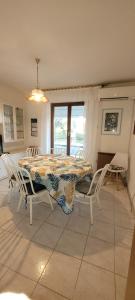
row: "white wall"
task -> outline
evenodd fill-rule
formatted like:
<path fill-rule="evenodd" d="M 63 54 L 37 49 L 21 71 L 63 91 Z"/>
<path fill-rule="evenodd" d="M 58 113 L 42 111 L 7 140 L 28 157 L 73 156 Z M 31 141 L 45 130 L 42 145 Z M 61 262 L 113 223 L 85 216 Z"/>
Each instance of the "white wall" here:
<path fill-rule="evenodd" d="M 38 145 L 43 148 L 44 151 L 48 151 L 50 147 L 50 103 L 59 102 L 86 101 L 90 102 L 93 97 L 107 98 L 116 97 L 128 97 L 127 101 L 115 100 L 109 101 L 102 101 L 99 108 L 100 113 L 99 114 L 98 130 L 97 141 L 97 151 L 111 152 L 115 152 L 119 151 L 126 152 L 128 151 L 131 126 L 132 110 L 132 104 L 133 102 L 132 97 L 135 96 L 135 86 L 129 87 L 120 87 L 110 88 L 96 89 L 96 93 L 94 93 L 95 89 L 91 88 L 79 89 L 64 90 L 48 92 L 47 91 L 46 95 L 49 100 L 49 104 L 26 103 L 26 119 L 27 123 L 26 138 L 26 145 Z M 121 132 L 121 136 L 101 136 L 101 110 L 104 108 L 123 108 L 123 112 Z M 30 118 L 37 118 L 39 123 L 38 124 L 38 138 L 31 137 Z"/>
<path fill-rule="evenodd" d="M 41 126 L 42 116 L 43 104 L 31 102 L 26 102 L 25 106 L 26 118 L 26 144 L 27 146 L 34 145 L 40 145 L 41 143 Z M 32 137 L 31 134 L 31 118 L 37 118 L 38 122 L 38 136 L 36 137 Z"/>
<path fill-rule="evenodd" d="M 132 124 L 131 135 L 129 151 L 129 174 L 128 187 L 131 200 L 133 204 L 135 210 L 135 134 L 133 134 L 133 130 L 135 122 L 135 102 L 134 104 L 133 119 Z"/>
<path fill-rule="evenodd" d="M 133 101 L 129 99 L 125 100 L 121 100 L 117 99 L 119 100 L 109 100 L 101 101 L 100 104 L 100 114 L 99 119 L 100 117 L 99 124 L 99 133 L 98 137 L 99 139 L 99 143 L 98 150 L 102 152 L 108 152 L 112 153 L 121 152 L 128 152 L 129 143 L 130 137 L 131 126 L 132 114 L 132 109 Z M 122 109 L 122 115 L 121 128 L 120 135 L 108 135 L 102 134 L 101 128 L 102 126 L 103 109 L 112 109 L 112 108 L 116 109 Z"/>

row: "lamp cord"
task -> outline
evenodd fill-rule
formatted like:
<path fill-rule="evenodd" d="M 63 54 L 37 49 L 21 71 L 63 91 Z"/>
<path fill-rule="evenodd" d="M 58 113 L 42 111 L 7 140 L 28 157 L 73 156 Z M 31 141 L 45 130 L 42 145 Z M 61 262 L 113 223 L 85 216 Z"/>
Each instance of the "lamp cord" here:
<path fill-rule="evenodd" d="M 36 60 L 37 66 L 37 89 L 39 89 L 39 80 L 38 67 L 40 60 L 39 58 L 34 59 Z"/>

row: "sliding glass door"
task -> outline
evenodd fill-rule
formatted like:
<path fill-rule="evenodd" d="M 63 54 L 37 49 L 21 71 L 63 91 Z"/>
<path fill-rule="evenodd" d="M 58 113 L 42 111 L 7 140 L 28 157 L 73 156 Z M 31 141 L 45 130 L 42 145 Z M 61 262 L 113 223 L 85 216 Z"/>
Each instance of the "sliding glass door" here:
<path fill-rule="evenodd" d="M 53 152 L 56 153 L 62 153 L 60 152 L 70 155 L 75 155 L 78 150 L 84 146 L 84 113 L 84 102 L 75 102 L 73 103 L 65 103 L 57 104 L 59 103 L 53 104 L 51 106 L 51 147 Z"/>
<path fill-rule="evenodd" d="M 67 106 L 63 106 L 63 107 L 58 106 L 54 108 L 54 118 L 53 122 L 54 124 L 54 128 L 53 145 L 54 151 L 55 153 L 61 151 L 61 148 L 65 154 L 67 151 L 67 129 L 68 121 L 67 123 L 68 117 L 68 108 Z"/>

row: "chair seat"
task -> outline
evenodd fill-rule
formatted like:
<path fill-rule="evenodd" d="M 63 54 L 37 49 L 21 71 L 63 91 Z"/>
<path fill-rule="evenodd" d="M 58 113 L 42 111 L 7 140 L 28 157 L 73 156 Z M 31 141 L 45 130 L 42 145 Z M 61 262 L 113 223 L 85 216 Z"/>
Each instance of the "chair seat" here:
<path fill-rule="evenodd" d="M 12 180 L 16 181 L 16 179 L 14 175 L 14 173 L 11 177 L 11 181 Z M 28 180 L 28 177 L 24 176 L 23 175 L 24 180 Z"/>
<path fill-rule="evenodd" d="M 15 180 L 16 182 L 16 179 L 14 175 L 14 173 L 11 177 L 11 180 Z"/>
<path fill-rule="evenodd" d="M 108 170 L 111 171 L 117 171 L 121 172 L 126 171 L 125 168 L 117 165 L 113 165 L 111 163 Z"/>
<path fill-rule="evenodd" d="M 37 193 L 41 191 L 46 190 L 46 187 L 43 185 L 39 183 L 37 183 L 34 181 L 33 180 L 33 185 L 35 193 Z M 29 195 L 33 195 L 33 192 L 32 191 L 30 182 L 27 182 L 26 184 L 27 190 Z"/>
<path fill-rule="evenodd" d="M 88 192 L 90 187 L 90 182 L 89 182 L 85 180 L 83 180 L 79 181 L 76 185 L 76 190 L 80 193 L 84 194 L 85 196 Z M 95 184 L 94 184 L 91 191 L 90 195 L 92 195 L 94 193 L 95 189 Z"/>

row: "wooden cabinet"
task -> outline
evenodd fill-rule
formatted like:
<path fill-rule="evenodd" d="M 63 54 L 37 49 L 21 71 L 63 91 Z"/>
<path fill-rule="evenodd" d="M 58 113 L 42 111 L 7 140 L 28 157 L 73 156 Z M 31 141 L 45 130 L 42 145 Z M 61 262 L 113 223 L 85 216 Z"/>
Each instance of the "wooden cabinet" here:
<path fill-rule="evenodd" d="M 97 169 L 103 168 L 105 165 L 106 164 L 110 163 L 113 158 L 115 154 L 115 153 L 100 152 L 98 152 L 98 158 L 97 165 Z"/>
<path fill-rule="evenodd" d="M 23 110 L 24 109 L 13 106 L 7 104 L 3 104 L 3 128 L 4 138 L 4 142 L 12 142 L 24 140 L 24 117 Z"/>

